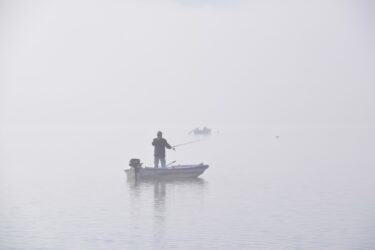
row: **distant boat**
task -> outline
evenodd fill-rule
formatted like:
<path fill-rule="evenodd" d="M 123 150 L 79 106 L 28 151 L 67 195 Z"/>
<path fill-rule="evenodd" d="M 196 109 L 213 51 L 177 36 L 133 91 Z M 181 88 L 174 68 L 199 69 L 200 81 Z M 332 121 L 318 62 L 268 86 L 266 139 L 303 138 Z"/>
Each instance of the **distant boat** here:
<path fill-rule="evenodd" d="M 176 165 L 164 168 L 160 168 L 142 167 L 142 165 L 138 159 L 132 159 L 129 164 L 131 168 L 125 170 L 128 178 L 133 179 L 131 178 L 150 179 L 168 179 L 191 178 L 195 178 L 201 175 L 201 174 L 210 166 L 202 163 L 201 164 L 185 165 Z"/>
<path fill-rule="evenodd" d="M 196 128 L 190 131 L 189 134 L 200 135 L 210 135 L 211 133 L 211 129 L 210 129 L 206 127 L 201 128 L 203 129 L 197 128 Z"/>

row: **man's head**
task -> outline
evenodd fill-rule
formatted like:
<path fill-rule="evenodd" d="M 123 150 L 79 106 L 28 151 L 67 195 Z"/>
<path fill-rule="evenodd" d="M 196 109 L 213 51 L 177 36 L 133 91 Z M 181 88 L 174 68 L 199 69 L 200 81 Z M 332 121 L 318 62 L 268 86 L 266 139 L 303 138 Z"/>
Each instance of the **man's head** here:
<path fill-rule="evenodd" d="M 157 132 L 157 137 L 160 138 L 162 138 L 162 132 L 160 131 Z"/>

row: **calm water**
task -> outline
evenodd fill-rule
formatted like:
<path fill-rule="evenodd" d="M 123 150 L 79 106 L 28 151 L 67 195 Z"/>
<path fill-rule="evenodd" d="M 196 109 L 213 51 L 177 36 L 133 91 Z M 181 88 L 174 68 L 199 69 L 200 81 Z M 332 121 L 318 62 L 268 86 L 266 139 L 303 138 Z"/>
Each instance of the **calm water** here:
<path fill-rule="evenodd" d="M 305 129 L 271 129 L 223 130 L 202 142 L 179 148 L 176 152 L 168 152 L 168 161 L 176 160 L 180 163 L 208 163 L 211 167 L 198 179 L 182 181 L 128 183 L 123 171 L 131 157 L 140 157 L 148 166 L 152 161 L 152 148 L 150 144 L 155 131 L 130 130 L 126 132 L 119 128 L 87 128 L 75 129 L 51 127 L 19 128 L 2 128 L 1 140 L 0 225 L 0 249 L 219 249 L 375 249 L 375 208 L 374 131 L 367 129 L 333 129 L 329 130 Z M 171 143 L 176 144 L 191 140 L 182 130 L 175 129 L 164 133 Z"/>

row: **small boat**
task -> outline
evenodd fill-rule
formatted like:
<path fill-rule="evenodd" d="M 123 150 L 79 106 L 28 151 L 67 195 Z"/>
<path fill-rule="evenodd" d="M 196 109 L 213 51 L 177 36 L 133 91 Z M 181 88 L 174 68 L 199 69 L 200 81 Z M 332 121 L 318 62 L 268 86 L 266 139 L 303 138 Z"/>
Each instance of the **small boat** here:
<path fill-rule="evenodd" d="M 164 168 L 160 168 L 142 167 L 142 163 L 140 163 L 139 159 L 131 159 L 129 164 L 131 168 L 125 170 L 128 178 L 133 179 L 131 178 L 152 179 L 159 179 L 163 178 L 168 179 L 191 178 L 195 178 L 201 175 L 209 166 L 203 163 L 190 165 L 176 165 Z"/>
<path fill-rule="evenodd" d="M 197 128 L 196 128 L 190 131 L 188 134 L 192 134 L 196 136 L 207 136 L 211 135 L 211 132 L 212 130 L 206 127 L 201 128 L 203 129 Z"/>

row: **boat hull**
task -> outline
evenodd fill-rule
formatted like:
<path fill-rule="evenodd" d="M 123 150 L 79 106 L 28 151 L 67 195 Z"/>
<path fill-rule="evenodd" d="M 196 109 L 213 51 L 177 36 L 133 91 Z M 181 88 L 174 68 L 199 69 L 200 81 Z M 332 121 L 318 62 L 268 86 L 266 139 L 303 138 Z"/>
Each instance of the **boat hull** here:
<path fill-rule="evenodd" d="M 125 170 L 128 178 L 154 179 L 168 179 L 191 178 L 195 178 L 201 175 L 209 166 L 202 164 L 197 165 L 183 165 L 173 166 L 165 168 L 151 168 L 147 167 L 143 168 L 139 168 L 136 170 L 132 168 Z"/>

